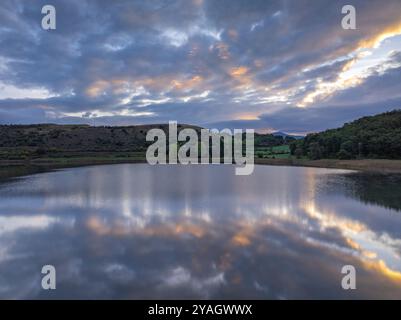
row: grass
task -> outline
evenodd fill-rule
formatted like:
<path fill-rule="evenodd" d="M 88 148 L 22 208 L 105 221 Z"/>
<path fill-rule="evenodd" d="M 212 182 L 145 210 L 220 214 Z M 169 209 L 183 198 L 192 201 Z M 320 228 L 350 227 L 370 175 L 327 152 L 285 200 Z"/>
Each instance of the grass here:
<path fill-rule="evenodd" d="M 326 159 L 317 160 L 297 159 L 293 157 L 288 158 L 278 158 L 274 159 L 270 158 L 255 159 L 255 164 L 268 165 L 297 166 L 306 167 L 332 168 L 339 169 L 344 169 L 362 171 L 368 172 L 387 173 L 394 173 L 401 174 L 401 160 L 373 159 L 348 160 Z"/>
<path fill-rule="evenodd" d="M 290 153 L 290 149 L 288 145 L 281 145 L 283 146 L 265 147 L 256 147 L 255 150 L 255 155 L 257 159 L 288 159 L 291 157 Z"/>
<path fill-rule="evenodd" d="M 0 178 L 22 175 L 26 174 L 26 168 L 30 168 L 30 172 L 34 166 L 34 171 L 38 170 L 37 168 L 47 169 L 52 168 L 60 168 L 91 165 L 123 163 L 146 163 L 145 152 L 61 152 L 40 156 L 32 157 L 28 150 L 23 150 L 20 154 L 27 154 L 31 156 L 24 157 L 17 157 L 18 151 L 12 150 L 16 157 L 0 158 Z M 274 147 L 259 147 L 255 148 L 255 164 L 295 166 L 347 169 L 374 172 L 395 173 L 401 173 L 401 160 L 370 159 L 352 160 L 324 159 L 319 160 L 297 159 L 290 155 L 290 150 L 287 145 Z M 22 173 L 13 172 L 19 167 L 17 171 Z"/>
<path fill-rule="evenodd" d="M 337 168 L 355 170 L 375 172 L 390 173 L 401 173 L 401 160 L 375 159 L 368 159 L 348 160 L 326 159 L 319 160 L 294 160 L 295 165 L 308 166 L 318 167 L 333 168 Z"/>

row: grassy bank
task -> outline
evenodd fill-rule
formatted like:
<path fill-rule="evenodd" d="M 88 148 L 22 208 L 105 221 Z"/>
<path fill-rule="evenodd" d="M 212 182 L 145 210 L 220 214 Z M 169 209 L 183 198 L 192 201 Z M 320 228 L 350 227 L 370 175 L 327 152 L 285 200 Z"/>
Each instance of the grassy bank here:
<path fill-rule="evenodd" d="M 1 179 L 48 171 L 48 170 L 55 169 L 92 165 L 128 163 L 146 163 L 145 157 L 117 157 L 111 156 L 93 157 L 80 157 L 58 158 L 40 158 L 28 160 L 0 160 L 0 177 Z M 356 160 L 341 160 L 329 159 L 315 160 L 293 159 L 289 158 L 285 159 L 281 158 L 272 159 L 266 158 L 255 158 L 255 163 L 261 165 L 295 166 L 327 168 L 345 169 L 371 172 L 394 173 L 401 173 L 401 160 L 370 159 Z"/>
<path fill-rule="evenodd" d="M 0 180 L 15 177 L 44 172 L 54 169 L 58 169 L 94 165 L 101 165 L 125 163 L 145 163 L 146 159 L 143 157 L 117 157 L 110 155 L 111 156 L 93 157 L 79 157 L 57 158 L 41 158 L 26 160 L 0 160 Z"/>
<path fill-rule="evenodd" d="M 268 165 L 300 166 L 307 167 L 333 168 L 340 169 L 345 169 L 363 171 L 373 172 L 396 173 L 401 173 L 401 160 L 373 159 L 351 160 L 324 159 L 318 160 L 289 159 L 288 159 L 255 159 L 255 163 L 259 164 Z"/>

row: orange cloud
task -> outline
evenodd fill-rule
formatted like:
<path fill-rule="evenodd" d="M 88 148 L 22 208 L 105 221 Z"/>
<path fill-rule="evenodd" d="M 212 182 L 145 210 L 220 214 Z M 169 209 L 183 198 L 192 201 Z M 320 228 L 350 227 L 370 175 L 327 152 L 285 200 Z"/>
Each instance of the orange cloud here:
<path fill-rule="evenodd" d="M 394 281 L 401 283 L 401 273 L 390 268 L 389 268 L 383 260 L 373 261 L 368 260 L 368 261 L 363 262 L 366 268 L 377 272 L 389 278 Z"/>
<path fill-rule="evenodd" d="M 90 86 L 86 89 L 86 94 L 90 97 L 97 97 L 103 93 L 104 91 L 108 89 L 109 84 L 107 81 L 101 80 L 99 80 L 95 82 Z"/>
<path fill-rule="evenodd" d="M 250 113 L 252 112 L 246 113 L 247 112 L 243 113 L 239 113 L 235 115 L 235 120 L 257 120 L 260 118 L 258 117 L 260 113 Z"/>
<path fill-rule="evenodd" d="M 233 77 L 240 77 L 244 75 L 248 72 L 248 68 L 241 66 L 240 67 L 232 68 L 230 72 L 230 75 Z"/>
<path fill-rule="evenodd" d="M 232 239 L 232 243 L 238 246 L 246 246 L 250 245 L 251 241 L 250 242 L 249 238 L 242 234 L 236 234 Z"/>
<path fill-rule="evenodd" d="M 172 84 L 174 89 L 179 90 L 186 90 L 191 89 L 195 87 L 200 84 L 203 80 L 203 79 L 201 76 L 197 75 L 187 80 L 172 80 L 171 82 Z"/>
<path fill-rule="evenodd" d="M 358 47 L 363 48 L 370 48 L 379 46 L 382 41 L 393 36 L 395 36 L 401 34 L 401 23 L 398 22 L 398 23 L 387 27 L 382 31 L 379 33 L 368 39 L 363 39 L 365 40 L 360 41 Z"/>

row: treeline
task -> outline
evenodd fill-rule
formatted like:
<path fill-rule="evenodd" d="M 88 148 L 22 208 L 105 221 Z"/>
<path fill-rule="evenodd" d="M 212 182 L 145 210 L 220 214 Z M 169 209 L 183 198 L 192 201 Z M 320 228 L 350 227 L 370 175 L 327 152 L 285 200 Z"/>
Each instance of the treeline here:
<path fill-rule="evenodd" d="M 255 139 L 255 147 L 272 147 L 286 145 L 296 140 L 294 137 L 288 136 L 285 137 L 281 136 L 277 136 L 270 134 L 261 134 L 255 133 L 254 137 Z"/>
<path fill-rule="evenodd" d="M 320 133 L 309 134 L 302 140 L 293 141 L 290 145 L 291 154 L 298 158 L 307 157 L 313 160 L 324 158 L 351 159 L 364 158 L 372 158 L 401 159 L 401 110 L 396 110 L 373 116 L 364 117 L 350 123 L 346 123 L 342 128 L 327 130 Z"/>
<path fill-rule="evenodd" d="M 35 125 L 0 125 L 0 148 L 28 148 L 46 151 L 62 150 L 67 151 L 144 151 L 149 144 L 146 140 L 146 135 L 148 130 L 156 128 L 168 132 L 168 124 L 160 124 L 129 126 L 102 126 L 94 127 L 86 125 L 67 125 L 45 124 L 39 124 Z M 184 124 L 178 124 L 178 132 L 184 128 L 192 128 L 199 131 L 201 127 L 192 126 Z"/>
<path fill-rule="evenodd" d="M 33 125 L 0 125 L 0 160 L 21 160 L 41 158 L 90 157 L 98 155 L 118 154 L 120 156 L 136 154 L 144 154 L 151 143 L 146 141 L 146 135 L 149 129 L 162 129 L 168 137 L 169 128 L 167 124 L 157 124 L 115 127 L 103 126 L 94 127 L 87 125 L 68 125 L 46 124 L 37 124 Z M 270 134 L 255 134 L 255 148 L 270 148 L 287 144 L 295 138 L 276 136 Z M 200 135 L 201 127 L 184 124 L 178 124 L 177 127 L 178 132 L 186 128 L 192 128 Z M 183 141 L 178 144 L 184 144 Z"/>
<path fill-rule="evenodd" d="M 97 155 L 101 156 L 109 154 L 117 154 L 120 156 L 127 156 L 138 153 L 143 154 L 151 142 L 146 142 L 146 135 L 148 130 L 156 128 L 168 132 L 168 124 L 159 124 L 115 127 L 103 126 L 94 127 L 86 125 L 67 125 L 45 124 L 36 124 L 34 125 L 0 125 L 0 160 L 22 160 L 47 157 L 89 157 Z M 182 124 L 178 124 L 178 131 L 187 128 L 192 128 L 199 131 L 200 127 L 193 126 Z"/>

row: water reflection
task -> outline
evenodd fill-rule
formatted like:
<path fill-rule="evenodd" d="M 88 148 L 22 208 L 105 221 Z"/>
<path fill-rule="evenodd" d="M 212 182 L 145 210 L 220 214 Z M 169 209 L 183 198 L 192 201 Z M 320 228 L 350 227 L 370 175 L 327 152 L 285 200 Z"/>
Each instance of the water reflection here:
<path fill-rule="evenodd" d="M 401 298 L 401 215 L 390 206 L 384 207 L 387 198 L 368 204 L 356 199 L 355 173 L 339 170 L 307 168 L 257 166 L 252 176 L 236 176 L 232 166 L 165 166 L 153 167 L 135 164 L 74 168 L 20 178 L 0 185 L 0 297 L 5 298 L 266 298 L 282 299 L 303 298 Z M 57 267 L 58 285 L 56 292 L 47 292 L 40 289 L 40 268 L 45 264 L 52 264 Z M 357 291 L 345 291 L 341 289 L 341 266 L 351 264 L 357 268 Z"/>
<path fill-rule="evenodd" d="M 347 175 L 342 178 L 337 176 L 335 179 L 329 179 L 326 186 L 330 189 L 342 192 L 346 195 L 356 198 L 368 204 L 377 204 L 384 207 L 397 210 L 401 210 L 401 174 L 375 173 L 355 173 L 351 175 Z M 338 184 L 343 185 L 338 189 Z"/>

